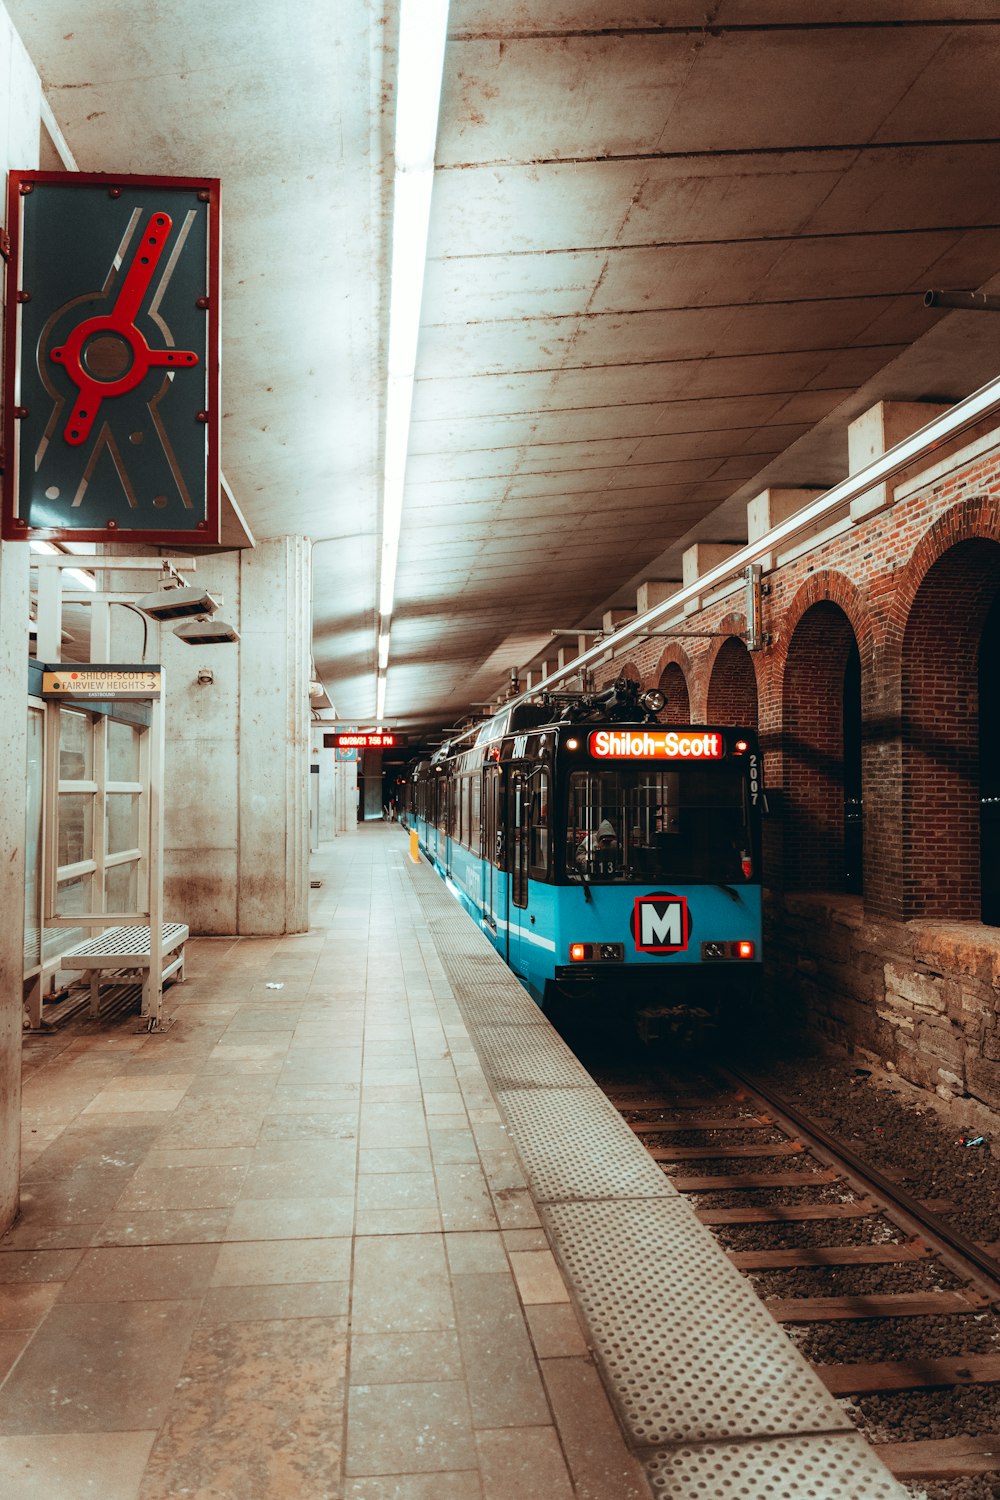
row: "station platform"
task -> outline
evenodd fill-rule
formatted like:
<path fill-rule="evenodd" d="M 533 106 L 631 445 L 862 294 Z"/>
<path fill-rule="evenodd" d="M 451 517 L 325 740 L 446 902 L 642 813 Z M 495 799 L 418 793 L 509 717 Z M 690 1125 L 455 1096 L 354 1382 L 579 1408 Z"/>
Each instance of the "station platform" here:
<path fill-rule="evenodd" d="M 163 1033 L 140 1033 L 135 1015 L 113 1023 L 86 1021 L 29 1043 L 25 1058 L 22 1214 L 0 1248 L 0 1493 L 32 1500 L 624 1500 L 776 1496 L 886 1500 L 905 1495 L 431 868 L 411 863 L 404 829 L 373 823 L 324 847 L 315 860 L 311 932 L 281 939 L 190 939 L 186 983 L 167 990 Z"/>

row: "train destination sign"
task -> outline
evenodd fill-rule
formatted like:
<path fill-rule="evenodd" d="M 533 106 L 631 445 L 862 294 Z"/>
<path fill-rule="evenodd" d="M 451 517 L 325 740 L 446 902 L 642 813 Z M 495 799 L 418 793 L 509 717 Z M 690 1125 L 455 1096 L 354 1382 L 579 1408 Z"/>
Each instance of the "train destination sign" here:
<path fill-rule="evenodd" d="M 399 748 L 405 744 L 405 737 L 391 732 L 340 732 L 324 735 L 324 747 L 340 749 L 376 749 Z"/>
<path fill-rule="evenodd" d="M 589 735 L 589 750 L 591 755 L 599 759 L 680 760 L 715 760 L 724 758 L 725 750 L 723 737 L 720 733 L 708 731 L 694 732 L 623 729 L 594 731 Z"/>
<path fill-rule="evenodd" d="M 162 684 L 161 668 L 120 664 L 68 664 L 64 666 L 48 665 L 43 672 L 42 697 L 114 699 L 148 699 L 160 697 Z"/>

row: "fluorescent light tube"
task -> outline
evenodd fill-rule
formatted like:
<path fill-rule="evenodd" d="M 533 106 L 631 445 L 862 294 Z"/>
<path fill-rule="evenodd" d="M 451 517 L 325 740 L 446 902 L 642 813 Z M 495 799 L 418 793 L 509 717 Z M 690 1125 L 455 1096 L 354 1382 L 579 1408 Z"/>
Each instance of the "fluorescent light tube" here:
<path fill-rule="evenodd" d="M 410 420 L 424 278 L 449 0 L 401 0 L 394 151 L 394 185 L 381 548 L 379 578 L 379 718 L 384 701 L 389 642 L 387 623 L 393 612 Z"/>

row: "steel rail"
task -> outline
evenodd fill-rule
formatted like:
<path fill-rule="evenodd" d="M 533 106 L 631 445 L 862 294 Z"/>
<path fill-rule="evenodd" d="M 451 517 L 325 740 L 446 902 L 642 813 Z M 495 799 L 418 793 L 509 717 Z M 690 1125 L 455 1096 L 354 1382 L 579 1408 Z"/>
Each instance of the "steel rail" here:
<path fill-rule="evenodd" d="M 899 1207 L 923 1231 L 935 1240 L 939 1250 L 943 1247 L 972 1265 L 987 1282 L 986 1290 L 992 1301 L 1000 1298 L 1000 1262 L 986 1254 L 977 1243 L 952 1227 L 904 1189 L 892 1182 L 855 1153 L 838 1138 L 828 1132 L 742 1069 L 727 1063 L 721 1071 L 765 1101 L 772 1110 L 792 1123 L 808 1140 L 816 1143 L 836 1161 L 841 1161 L 864 1186 L 884 1199 L 888 1208 Z"/>

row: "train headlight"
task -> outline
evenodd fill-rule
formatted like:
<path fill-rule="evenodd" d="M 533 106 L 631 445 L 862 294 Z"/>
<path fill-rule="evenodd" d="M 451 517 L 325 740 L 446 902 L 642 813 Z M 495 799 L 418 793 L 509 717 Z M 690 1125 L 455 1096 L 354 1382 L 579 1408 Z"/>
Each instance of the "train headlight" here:
<path fill-rule="evenodd" d="M 755 954 L 755 946 L 753 942 L 748 940 L 741 940 L 736 944 L 737 952 L 737 957 L 741 959 L 753 959 Z"/>
<path fill-rule="evenodd" d="M 640 705 L 649 712 L 656 713 L 663 709 L 667 701 L 665 693 L 659 689 L 649 689 L 640 696 Z"/>
<path fill-rule="evenodd" d="M 589 945 L 581 943 L 574 943 L 570 945 L 569 954 L 570 960 L 573 962 L 585 961 L 588 957 Z"/>

